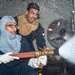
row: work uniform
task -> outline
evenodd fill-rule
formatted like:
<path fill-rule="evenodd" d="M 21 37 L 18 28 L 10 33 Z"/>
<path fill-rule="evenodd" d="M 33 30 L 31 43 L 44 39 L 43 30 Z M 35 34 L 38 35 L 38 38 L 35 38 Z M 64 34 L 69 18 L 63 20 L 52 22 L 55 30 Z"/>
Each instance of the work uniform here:
<path fill-rule="evenodd" d="M 6 64 L 2 63 L 1 65 L 0 63 L 0 75 L 38 75 L 38 72 L 34 69 L 32 67 L 28 66 L 28 63 L 29 59 L 25 58 L 27 59 L 21 59 L 12 61 Z M 22 36 L 21 43 L 21 47 L 20 52 L 31 52 L 32 51 L 27 43 L 25 37 L 24 40 Z M 1 52 L 0 50 L 0 54 L 3 54 L 2 50 Z"/>
<path fill-rule="evenodd" d="M 22 38 L 25 38 L 30 46 L 31 50 L 34 51 L 35 51 L 35 49 L 33 45 L 33 40 L 36 39 L 36 42 L 38 49 L 39 47 L 42 48 L 47 45 L 46 44 L 46 43 L 44 38 L 42 34 L 42 27 L 38 20 L 38 19 L 33 23 L 31 25 L 31 22 L 30 24 L 28 20 L 27 22 L 27 18 L 26 15 L 21 15 L 17 17 L 14 17 L 17 22 L 18 28 L 18 33 L 24 37 Z"/>

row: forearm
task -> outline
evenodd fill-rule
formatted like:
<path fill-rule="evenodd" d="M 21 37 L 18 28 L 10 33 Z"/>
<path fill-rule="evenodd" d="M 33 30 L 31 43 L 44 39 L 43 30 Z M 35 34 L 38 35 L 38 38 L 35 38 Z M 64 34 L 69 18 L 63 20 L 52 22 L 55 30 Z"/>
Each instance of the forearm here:
<path fill-rule="evenodd" d="M 46 47 L 46 42 L 42 34 L 42 26 L 40 24 L 38 28 L 36 31 L 36 39 L 38 47 L 43 48 L 45 45 Z"/>

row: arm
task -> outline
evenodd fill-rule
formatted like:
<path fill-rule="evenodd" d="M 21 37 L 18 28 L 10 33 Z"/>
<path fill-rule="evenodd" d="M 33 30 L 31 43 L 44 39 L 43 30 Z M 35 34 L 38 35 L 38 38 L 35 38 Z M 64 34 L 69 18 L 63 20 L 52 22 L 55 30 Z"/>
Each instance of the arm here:
<path fill-rule="evenodd" d="M 51 49 L 46 46 L 46 42 L 42 34 L 42 27 L 40 23 L 39 26 L 37 30 L 36 31 L 36 39 L 38 47 L 42 48 L 44 50 L 49 50 Z"/>
<path fill-rule="evenodd" d="M 37 30 L 36 31 L 36 39 L 38 47 L 43 48 L 45 45 L 46 47 L 46 43 L 44 38 L 42 34 L 42 27 L 40 23 L 39 26 Z"/>

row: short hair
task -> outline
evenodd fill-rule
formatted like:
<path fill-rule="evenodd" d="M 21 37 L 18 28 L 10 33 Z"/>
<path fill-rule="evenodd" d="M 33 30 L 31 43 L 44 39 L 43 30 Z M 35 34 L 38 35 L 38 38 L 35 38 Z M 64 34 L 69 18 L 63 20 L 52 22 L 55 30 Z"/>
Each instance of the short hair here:
<path fill-rule="evenodd" d="M 32 9 L 32 8 L 37 10 L 40 11 L 40 10 L 39 6 L 35 3 L 31 2 L 33 3 L 29 3 L 27 9 L 28 10 Z"/>

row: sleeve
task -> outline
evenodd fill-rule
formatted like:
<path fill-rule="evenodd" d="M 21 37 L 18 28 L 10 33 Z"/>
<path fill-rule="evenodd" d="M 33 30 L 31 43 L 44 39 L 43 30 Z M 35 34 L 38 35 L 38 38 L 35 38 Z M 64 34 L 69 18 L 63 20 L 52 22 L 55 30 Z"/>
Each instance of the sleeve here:
<path fill-rule="evenodd" d="M 46 47 L 46 43 L 44 38 L 42 34 L 42 27 L 40 23 L 39 26 L 37 30 L 36 31 L 36 39 L 38 47 L 43 48 L 45 45 Z"/>

